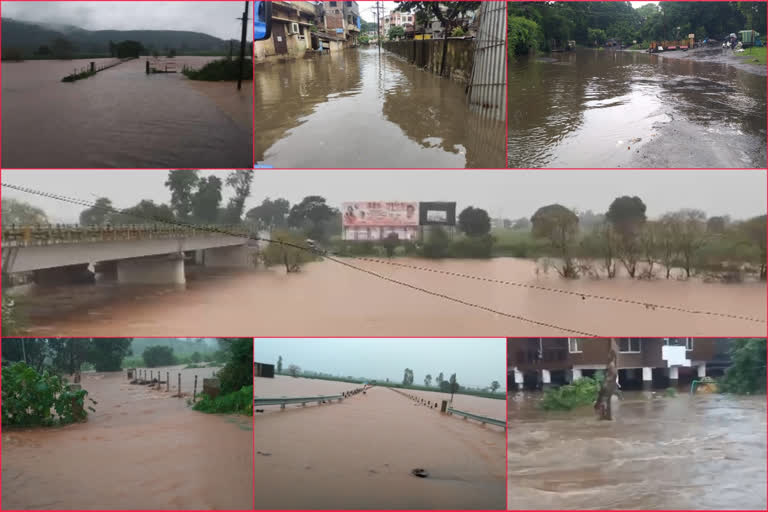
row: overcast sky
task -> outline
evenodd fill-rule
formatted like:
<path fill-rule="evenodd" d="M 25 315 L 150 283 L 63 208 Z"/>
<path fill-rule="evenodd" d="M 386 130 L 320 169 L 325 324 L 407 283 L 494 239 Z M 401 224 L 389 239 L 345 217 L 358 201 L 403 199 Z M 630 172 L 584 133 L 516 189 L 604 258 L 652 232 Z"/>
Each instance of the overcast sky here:
<path fill-rule="evenodd" d="M 255 338 L 254 343 L 254 361 L 276 364 L 278 357 L 282 355 L 284 368 L 291 364 L 296 364 L 302 369 L 344 376 L 363 377 L 380 380 L 402 381 L 405 367 L 414 371 L 414 383 L 422 384 L 426 375 L 430 373 L 434 379 L 442 370 L 446 381 L 452 373 L 457 373 L 457 380 L 462 385 L 476 387 L 486 387 L 495 379 L 505 388 L 506 362 L 506 343 L 504 338 L 455 339 L 441 338 L 412 339 L 398 338 L 286 339 Z"/>
<path fill-rule="evenodd" d="M 613 199 L 622 195 L 638 195 L 646 202 L 648 215 L 653 218 L 669 211 L 685 208 L 700 208 L 710 216 L 727 214 L 736 220 L 766 213 L 766 173 L 758 171 L 716 170 L 639 170 L 536 170 L 532 171 L 506 170 L 487 171 L 469 170 L 397 170 L 393 171 L 361 170 L 328 171 L 256 170 L 246 210 L 256 206 L 266 197 L 288 199 L 292 205 L 308 195 L 322 195 L 332 206 L 339 207 L 343 201 L 390 200 L 395 201 L 456 201 L 459 211 L 467 206 L 484 207 L 492 217 L 530 218 L 539 207 L 557 202 L 571 208 L 604 213 Z M 164 184 L 168 172 L 155 170 L 4 170 L 1 177 L 4 182 L 92 201 L 99 197 L 109 197 L 117 208 L 127 208 L 145 199 L 168 203 L 170 195 Z M 82 207 L 3 188 L 3 197 L 14 197 L 43 208 L 53 223 L 76 223 Z M 200 171 L 201 176 L 215 173 L 223 178 L 230 171 Z M 225 204 L 230 192 L 225 190 Z"/>
<path fill-rule="evenodd" d="M 136 30 L 141 29 L 194 31 L 208 34 L 224 39 L 239 39 L 241 32 L 241 22 L 235 18 L 241 18 L 244 7 L 244 1 L 222 1 L 209 2 L 197 1 L 173 1 L 169 2 L 153 1 L 55 1 L 49 2 L 27 1 L 1 1 L 2 16 L 25 21 L 71 25 L 90 30 Z M 249 28 L 249 38 L 253 29 Z M 249 17 L 252 18 L 252 13 L 249 9 Z"/>

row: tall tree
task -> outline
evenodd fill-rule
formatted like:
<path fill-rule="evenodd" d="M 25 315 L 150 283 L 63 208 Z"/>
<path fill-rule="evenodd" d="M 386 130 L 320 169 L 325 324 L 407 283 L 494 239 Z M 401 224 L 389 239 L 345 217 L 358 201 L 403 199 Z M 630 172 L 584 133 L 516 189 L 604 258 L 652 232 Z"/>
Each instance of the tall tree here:
<path fill-rule="evenodd" d="M 490 218 L 486 210 L 469 206 L 462 211 L 459 215 L 458 222 L 459 229 L 467 235 L 475 237 L 485 235 L 489 233 L 491 228 Z"/>
<path fill-rule="evenodd" d="M 165 184 L 171 191 L 171 198 L 170 205 L 177 219 L 184 222 L 189 221 L 193 210 L 193 192 L 198 183 L 198 170 L 170 170 Z"/>
<path fill-rule="evenodd" d="M 427 374 L 425 377 L 424 382 L 426 387 L 430 387 L 432 382 L 432 378 L 431 374 Z"/>
<path fill-rule="evenodd" d="M 409 368 L 404 369 L 403 385 L 405 386 L 409 386 L 413 384 L 414 377 L 413 372 L 413 370 Z"/>
<path fill-rule="evenodd" d="M 12 198 L 2 198 L 2 225 L 5 226 L 15 225 L 19 226 L 24 225 L 48 224 L 48 220 L 47 216 L 43 210 L 28 203 Z"/>
<path fill-rule="evenodd" d="M 283 361 L 282 356 L 279 356 L 276 367 L 277 368 L 277 372 L 278 374 L 282 373 L 283 365 Z"/>
<path fill-rule="evenodd" d="M 318 196 L 307 196 L 299 204 L 294 204 L 289 213 L 287 221 L 289 226 L 296 228 L 302 229 L 310 238 L 318 240 L 325 240 L 327 236 L 326 224 L 334 219 L 337 211 L 326 204 L 325 198 Z"/>
<path fill-rule="evenodd" d="M 290 204 L 288 200 L 281 198 L 273 200 L 267 198 L 262 201 L 262 204 L 249 210 L 246 214 L 246 220 L 255 223 L 260 229 L 271 229 L 286 227 L 286 221 L 290 211 Z"/>
<path fill-rule="evenodd" d="M 79 222 L 81 226 L 100 226 L 108 223 L 110 217 L 113 213 L 113 206 L 111 200 L 105 197 L 101 197 L 96 200 L 93 206 L 86 209 L 81 212 L 79 218 Z"/>
<path fill-rule="evenodd" d="M 564 277 L 570 278 L 577 277 L 577 272 L 573 262 L 573 246 L 578 230 L 578 218 L 573 211 L 559 204 L 552 204 L 538 209 L 531 219 L 533 237 L 548 240 L 553 248 L 557 250 L 563 261 L 562 269 L 558 268 L 558 272 Z"/>
<path fill-rule="evenodd" d="M 646 206 L 639 197 L 622 196 L 617 198 L 612 202 L 606 215 L 606 219 L 611 223 L 619 238 L 619 252 L 620 258 L 630 276 L 635 277 L 640 250 L 639 238 L 641 230 L 646 220 Z"/>
<path fill-rule="evenodd" d="M 196 191 L 192 199 L 192 213 L 195 221 L 200 223 L 213 224 L 219 220 L 219 208 L 222 198 L 222 180 L 214 175 L 201 178 L 198 182 Z"/>
<path fill-rule="evenodd" d="M 230 199 L 224 215 L 225 215 L 224 222 L 227 224 L 239 224 L 242 220 L 244 210 L 245 200 L 249 197 L 251 185 L 254 175 L 252 170 L 234 170 L 226 177 L 226 185 L 232 188 L 234 195 Z"/>

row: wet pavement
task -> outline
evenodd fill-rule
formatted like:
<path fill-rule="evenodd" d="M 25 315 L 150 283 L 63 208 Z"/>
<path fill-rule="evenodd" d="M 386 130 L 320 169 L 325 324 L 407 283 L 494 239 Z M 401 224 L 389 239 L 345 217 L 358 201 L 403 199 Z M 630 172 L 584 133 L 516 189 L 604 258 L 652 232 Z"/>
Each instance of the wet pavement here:
<path fill-rule="evenodd" d="M 2 429 L 2 509 L 21 510 L 205 510 L 209 509 L 240 510 L 253 508 L 253 441 L 252 418 L 248 416 L 203 414 L 189 409 L 185 398 L 175 398 L 177 373 L 182 372 L 182 390 L 191 396 L 194 376 L 209 376 L 213 368 L 190 370 L 174 367 L 161 369 L 164 380 L 166 370 L 172 374 L 170 392 L 130 384 L 124 372 L 82 373 L 82 386 L 97 403 L 87 422 L 54 428 L 18 429 Z"/>
<path fill-rule="evenodd" d="M 766 166 L 766 78 L 724 63 L 649 55 L 642 52 L 580 49 L 576 51 L 517 58 L 509 63 L 509 122 L 508 165 L 515 168 L 568 167 L 596 168 L 603 167 L 739 167 L 750 168 Z"/>
<path fill-rule="evenodd" d="M 99 66 L 116 59 L 96 59 L 65 61 L 41 60 L 2 63 L 2 167 L 10 168 L 252 168 L 252 84 L 247 81 L 241 91 L 237 91 L 235 82 L 195 83 L 180 73 L 145 75 L 145 58 L 125 62 L 89 78 L 70 83 L 62 83 L 60 79 L 93 61 Z M 198 69 L 216 57 L 178 57 L 173 59 L 179 72 L 184 65 Z"/>
<path fill-rule="evenodd" d="M 512 509 L 567 510 L 577 509 L 716 510 L 736 509 L 757 510 L 766 509 L 766 396 L 740 397 L 714 394 L 690 396 L 682 390 L 677 397 L 650 399 L 642 392 L 625 392 L 623 401 L 614 401 L 614 421 L 599 421 L 590 406 L 569 412 L 546 412 L 535 407 L 541 393 L 509 393 L 508 469 L 509 473 L 508 507 Z"/>
<path fill-rule="evenodd" d="M 269 414 L 257 414 L 254 425 L 256 442 L 256 509 L 373 510 L 417 509 L 458 510 L 504 510 L 505 493 L 504 432 L 499 428 L 487 428 L 477 423 L 443 415 L 435 410 L 418 404 L 388 388 L 374 387 L 341 402 L 290 408 Z M 256 378 L 254 382 L 255 393 L 268 386 L 276 395 L 294 396 L 298 392 L 317 395 L 329 387 L 308 388 L 312 379 L 276 378 Z M 419 478 L 411 473 L 418 468 L 425 469 L 429 477 Z M 361 385 L 342 382 L 341 390 L 353 390 Z"/>
<path fill-rule="evenodd" d="M 469 110 L 464 85 L 419 69 L 399 57 L 384 50 L 367 48 L 348 50 L 334 54 L 274 63 L 255 64 L 255 155 L 257 163 L 277 167 L 312 168 L 504 168 L 504 123 L 485 119 Z"/>

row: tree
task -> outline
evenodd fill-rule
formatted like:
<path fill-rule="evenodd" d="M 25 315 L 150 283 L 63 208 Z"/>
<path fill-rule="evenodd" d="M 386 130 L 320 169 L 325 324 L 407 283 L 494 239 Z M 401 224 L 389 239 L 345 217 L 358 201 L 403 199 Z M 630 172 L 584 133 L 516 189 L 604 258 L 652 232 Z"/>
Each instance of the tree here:
<path fill-rule="evenodd" d="M 88 356 L 92 348 L 92 338 L 52 338 L 48 340 L 48 345 L 50 350 L 51 364 L 56 370 L 72 374 L 80 370 L 81 365 L 88 360 Z"/>
<path fill-rule="evenodd" d="M 649 279 L 654 277 L 653 273 L 653 269 L 659 250 L 660 243 L 663 236 L 662 229 L 656 222 L 647 222 L 642 228 L 639 235 L 639 245 L 641 249 L 642 255 L 647 267 L 644 273 Z"/>
<path fill-rule="evenodd" d="M 727 228 L 730 221 L 729 216 L 712 216 L 707 221 L 707 232 L 715 234 L 721 234 L 725 232 Z"/>
<path fill-rule="evenodd" d="M 326 227 L 336 216 L 338 211 L 328 206 L 325 199 L 320 196 L 306 196 L 300 203 L 293 205 L 290 210 L 287 220 L 289 226 L 303 230 L 309 238 L 316 240 L 326 240 L 328 235 Z"/>
<path fill-rule="evenodd" d="M 750 219 L 741 224 L 741 228 L 747 240 L 759 249 L 760 280 L 766 280 L 766 261 L 767 257 L 766 250 L 766 219 L 766 215 L 761 215 Z"/>
<path fill-rule="evenodd" d="M 249 170 L 234 170 L 226 177 L 226 185 L 234 189 L 234 196 L 230 199 L 226 209 L 224 222 L 227 224 L 238 224 L 241 222 L 244 210 L 245 201 L 249 197 L 251 184 L 254 176 L 253 171 Z"/>
<path fill-rule="evenodd" d="M 43 210 L 28 203 L 16 199 L 3 197 L 2 200 L 2 226 L 17 225 L 15 226 L 29 225 L 48 224 L 48 220 L 47 216 Z"/>
<path fill-rule="evenodd" d="M 413 383 L 414 378 L 413 371 L 412 369 L 407 368 L 404 370 L 403 385 L 406 386 L 411 386 Z"/>
<path fill-rule="evenodd" d="M 458 223 L 459 229 L 467 235 L 475 237 L 485 235 L 489 233 L 491 228 L 490 218 L 487 212 L 482 209 L 469 206 L 462 211 L 459 215 Z"/>
<path fill-rule="evenodd" d="M 562 269 L 558 268 L 558 272 L 561 276 L 569 278 L 578 277 L 572 258 L 572 247 L 578 232 L 578 218 L 573 211 L 559 204 L 552 204 L 538 209 L 531 219 L 532 227 L 532 234 L 534 238 L 548 240 L 553 248 L 558 251 L 563 261 Z"/>
<path fill-rule="evenodd" d="M 219 208 L 222 198 L 222 180 L 216 176 L 212 175 L 211 176 L 200 178 L 197 184 L 197 190 L 192 198 L 192 214 L 196 222 L 211 224 L 218 222 L 219 212 Z"/>
<path fill-rule="evenodd" d="M 428 374 L 425 376 L 424 383 L 426 387 L 430 387 L 432 382 L 432 378 L 431 374 Z"/>
<path fill-rule="evenodd" d="M 404 37 L 405 33 L 403 26 L 393 26 L 389 28 L 388 37 L 389 40 L 396 40 Z"/>
<path fill-rule="evenodd" d="M 440 259 L 449 256 L 450 240 L 445 230 L 440 226 L 432 226 L 426 237 L 426 241 L 423 246 L 422 251 L 423 256 L 429 258 Z"/>
<path fill-rule="evenodd" d="M 170 170 L 165 184 L 171 191 L 171 197 L 170 206 L 178 220 L 185 222 L 189 220 L 193 210 L 193 191 L 197 185 L 199 178 L 196 170 Z"/>
<path fill-rule="evenodd" d="M 635 277 L 640 250 L 639 245 L 639 237 L 642 227 L 646 221 L 646 206 L 639 197 L 621 196 L 612 202 L 606 215 L 606 219 L 611 223 L 618 236 L 619 242 L 619 256 L 630 276 Z"/>
<path fill-rule="evenodd" d="M 290 364 L 288 368 L 288 374 L 295 378 L 298 377 L 301 372 L 301 371 L 300 367 L 294 364 Z"/>
<path fill-rule="evenodd" d="M 200 352 L 194 351 L 190 356 L 189 360 L 193 363 L 198 363 L 202 361 L 202 356 Z"/>
<path fill-rule="evenodd" d="M 277 372 L 278 374 L 282 373 L 283 365 L 283 361 L 282 356 L 279 356 L 276 367 L 277 368 Z"/>
<path fill-rule="evenodd" d="M 686 272 L 686 277 L 690 277 L 693 273 L 694 261 L 697 252 L 704 244 L 706 240 L 706 215 L 702 210 L 688 209 L 684 209 L 666 215 L 666 221 L 670 223 L 670 227 L 675 241 L 676 249 L 683 261 L 683 267 Z"/>
<path fill-rule="evenodd" d="M 225 353 L 225 365 L 217 374 L 220 381 L 222 394 L 226 394 L 240 391 L 243 387 L 252 386 L 253 382 L 253 338 L 220 338 L 218 341 L 222 351 Z"/>
<path fill-rule="evenodd" d="M 659 255 L 661 262 L 665 268 L 666 279 L 670 279 L 671 269 L 674 263 L 677 252 L 677 245 L 675 225 L 675 220 L 672 215 L 668 214 L 660 219 L 657 223 L 657 240 Z"/>
<path fill-rule="evenodd" d="M 738 339 L 732 341 L 732 346 L 730 350 L 731 364 L 720 381 L 720 390 L 727 393 L 743 394 L 766 393 L 766 339 Z"/>
<path fill-rule="evenodd" d="M 500 388 L 500 384 L 498 381 L 494 380 L 495 381 L 492 381 L 490 388 L 491 388 L 491 392 L 493 393 L 497 392 L 495 391 Z"/>
<path fill-rule="evenodd" d="M 91 340 L 90 350 L 87 356 L 87 361 L 93 364 L 96 371 L 107 372 L 120 371 L 122 367 L 122 362 L 125 357 L 132 354 L 131 346 L 132 338 L 95 338 Z"/>
<path fill-rule="evenodd" d="M 73 44 L 68 40 L 62 37 L 57 37 L 52 43 L 51 47 L 53 55 L 58 59 L 71 59 L 73 55 L 75 49 Z"/>
<path fill-rule="evenodd" d="M 317 259 L 317 255 L 304 239 L 293 232 L 284 231 L 274 232 L 271 236 L 272 241 L 261 253 L 261 258 L 265 266 L 269 267 L 277 265 L 284 265 L 287 273 L 292 273 L 300 271 L 302 265 Z"/>
<path fill-rule="evenodd" d="M 457 380 L 456 373 L 453 373 L 450 378 L 449 385 L 449 390 L 451 394 L 451 401 L 453 400 L 453 396 L 460 388 L 459 384 Z"/>
<path fill-rule="evenodd" d="M 1 346 L 2 350 L 2 360 L 12 362 L 24 362 L 29 366 L 39 372 L 43 370 L 46 358 L 50 356 L 50 351 L 47 338 L 3 338 Z"/>
<path fill-rule="evenodd" d="M 173 212 L 169 206 L 164 204 L 156 204 L 151 200 L 142 200 L 140 203 L 134 206 L 120 211 L 120 213 L 114 213 L 109 216 L 109 223 L 116 225 L 143 224 L 151 224 L 161 222 L 174 222 L 175 220 Z"/>
<path fill-rule="evenodd" d="M 384 247 L 387 257 L 392 258 L 399 243 L 399 237 L 397 233 L 391 232 L 382 240 L 382 244 Z"/>
<path fill-rule="evenodd" d="M 79 222 L 81 226 L 99 226 L 107 224 L 110 217 L 113 213 L 114 208 L 110 199 L 105 197 L 97 198 L 94 205 L 82 211 L 79 217 Z"/>
<path fill-rule="evenodd" d="M 596 46 L 598 46 L 606 42 L 607 36 L 605 30 L 599 29 L 588 28 L 587 31 L 589 41 Z"/>
<path fill-rule="evenodd" d="M 126 40 L 128 41 L 123 41 L 115 45 L 116 56 L 119 58 L 138 58 L 141 54 L 145 53 L 145 49 L 141 43 L 136 41 Z"/>
<path fill-rule="evenodd" d="M 435 382 L 438 388 L 442 388 L 442 385 L 444 381 L 444 376 L 443 372 L 440 372 L 437 377 L 436 376 Z"/>
<path fill-rule="evenodd" d="M 282 228 L 286 226 L 286 221 L 290 211 L 290 204 L 288 200 L 280 198 L 271 201 L 267 196 L 260 205 L 249 210 L 246 214 L 246 220 L 255 223 L 258 228 L 271 230 L 275 228 Z"/>
<path fill-rule="evenodd" d="M 170 366 L 175 364 L 175 357 L 172 346 L 151 346 L 144 349 L 142 357 L 146 366 L 150 368 L 165 366 Z"/>

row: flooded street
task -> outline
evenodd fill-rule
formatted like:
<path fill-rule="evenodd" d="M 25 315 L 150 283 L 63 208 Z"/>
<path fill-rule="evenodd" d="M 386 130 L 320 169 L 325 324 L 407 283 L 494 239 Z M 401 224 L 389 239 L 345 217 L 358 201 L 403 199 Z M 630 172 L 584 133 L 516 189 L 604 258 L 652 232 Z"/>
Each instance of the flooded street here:
<path fill-rule="evenodd" d="M 287 406 L 286 410 L 267 414 L 257 414 L 255 420 L 256 456 L 256 509 L 483 509 L 503 509 L 505 498 L 504 433 L 499 429 L 485 428 L 476 423 L 448 417 L 385 388 L 375 387 L 342 401 L 318 406 L 308 404 L 305 408 Z M 267 388 L 272 394 L 294 396 L 298 393 L 318 394 L 329 388 L 312 385 L 320 381 L 279 376 L 275 379 L 255 378 L 254 388 L 257 395 Z M 411 475 L 414 468 L 423 468 L 430 474 L 426 479 Z M 337 383 L 340 390 L 351 390 L 360 386 L 352 383 Z"/>
<path fill-rule="evenodd" d="M 539 325 L 485 311 L 401 286 L 327 260 L 306 265 L 300 272 L 288 275 L 279 268 L 212 274 L 187 282 L 186 290 L 170 286 L 146 287 L 81 285 L 37 290 L 18 300 L 20 310 L 28 315 L 28 334 L 38 336 L 111 336 L 117 331 L 126 336 L 337 336 L 341 335 L 412 336 L 560 336 L 570 334 L 561 327 L 604 336 L 620 332 L 642 331 L 645 336 L 727 336 L 737 332 L 744 336 L 764 336 L 766 303 L 765 283 L 747 282 L 740 284 L 705 283 L 701 281 L 611 279 L 565 281 L 556 277 L 537 273 L 535 261 L 513 258 L 496 258 L 489 260 L 430 260 L 399 258 L 395 261 L 445 271 L 610 297 L 637 300 L 639 305 L 551 292 L 351 259 L 344 261 L 391 278 L 478 305 L 555 326 Z M 758 318 L 758 322 L 645 307 L 644 302 Z"/>
<path fill-rule="evenodd" d="M 131 510 L 247 509 L 252 507 L 252 418 L 245 416 L 209 415 L 190 410 L 184 398 L 170 397 L 175 393 L 176 373 L 182 371 L 182 391 L 190 393 L 194 375 L 205 376 L 214 369 L 188 370 L 172 367 L 171 392 L 130 384 L 124 372 L 82 374 L 82 386 L 97 403 L 87 422 L 63 427 L 15 430 L 2 429 L 2 467 L 3 509 L 93 510 Z"/>
<path fill-rule="evenodd" d="M 62 60 L 39 60 L 2 63 L 2 164 L 4 168 L 117 168 L 235 167 L 250 168 L 252 163 L 251 116 L 253 102 L 251 82 L 246 82 L 241 91 L 237 91 L 235 82 L 192 82 L 180 73 L 184 65 L 197 69 L 216 57 L 177 57 L 172 59 L 179 73 L 145 75 L 145 58 L 125 62 L 89 78 L 70 83 L 61 83 L 62 78 L 93 61 L 99 66 L 117 61 L 112 59 Z"/>
<path fill-rule="evenodd" d="M 510 394 L 509 410 L 508 467 L 509 474 L 508 507 L 512 509 L 607 509 L 722 510 L 729 509 L 766 509 L 766 396 L 740 397 L 721 395 L 688 395 L 682 390 L 678 397 L 647 399 L 640 393 L 625 393 L 625 400 L 615 402 L 615 421 L 598 421 L 591 407 L 568 412 L 545 412 L 535 407 L 536 394 Z"/>
<path fill-rule="evenodd" d="M 556 53 L 517 58 L 509 63 L 509 123 L 508 162 L 510 167 L 525 168 L 552 167 L 640 167 L 644 168 L 687 167 L 766 167 L 766 77 L 720 63 L 651 55 L 641 52 L 582 49 L 572 52 Z"/>
<path fill-rule="evenodd" d="M 307 168 L 504 168 L 504 123 L 481 118 L 468 109 L 464 85 L 421 70 L 389 52 L 366 47 L 317 57 L 272 64 L 255 64 L 255 162 L 276 167 Z"/>

